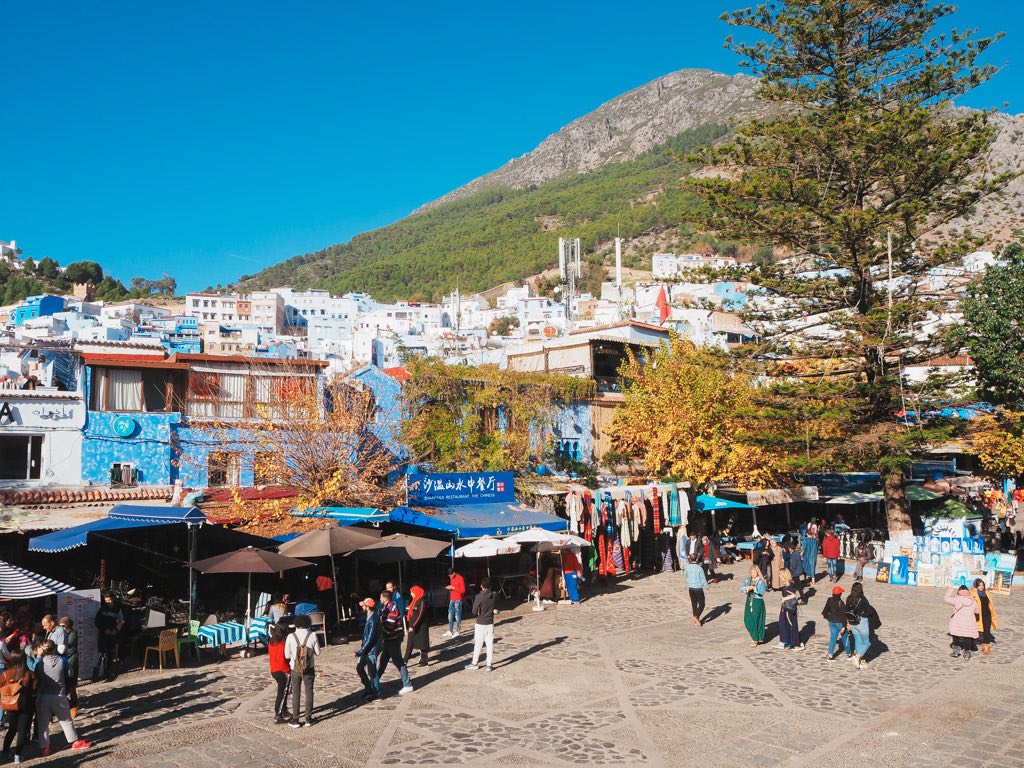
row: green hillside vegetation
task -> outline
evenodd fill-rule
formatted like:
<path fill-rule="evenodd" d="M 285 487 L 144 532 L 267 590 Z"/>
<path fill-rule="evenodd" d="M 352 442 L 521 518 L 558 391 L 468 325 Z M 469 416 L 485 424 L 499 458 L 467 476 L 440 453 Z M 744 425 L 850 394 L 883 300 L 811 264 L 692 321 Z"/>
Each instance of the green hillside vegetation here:
<path fill-rule="evenodd" d="M 30 256 L 22 260 L 20 271 L 0 262 L 0 304 L 7 305 L 18 303 L 28 296 L 47 293 L 61 295 L 70 294 L 77 283 L 91 283 L 95 288 L 94 299 L 98 301 L 120 301 L 131 298 L 172 297 L 176 294 L 176 280 L 165 273 L 161 279 L 149 280 L 138 277 L 132 279 L 130 290 L 122 282 L 105 273 L 101 265 L 93 261 L 73 262 L 62 270 L 57 262 L 46 256 L 37 262 Z"/>
<path fill-rule="evenodd" d="M 680 182 L 694 167 L 681 158 L 725 135 L 729 129 L 722 125 L 707 125 L 683 133 L 664 146 L 626 163 L 608 165 L 591 173 L 561 177 L 535 188 L 521 190 L 491 189 L 426 210 L 386 227 L 359 235 L 347 243 L 288 260 L 242 280 L 247 289 L 288 285 L 298 288 L 326 288 L 337 294 L 365 290 L 382 300 L 406 299 L 435 301 L 455 289 L 457 275 L 463 291 L 479 291 L 507 281 L 519 280 L 557 265 L 557 241 L 560 236 L 580 238 L 589 263 L 596 265 L 605 262 L 617 230 L 627 239 L 650 233 L 673 235 L 684 244 L 697 238 L 684 222 L 693 219 L 701 203 L 695 196 L 682 190 Z M 600 283 L 600 271 L 592 268 L 593 282 Z"/>

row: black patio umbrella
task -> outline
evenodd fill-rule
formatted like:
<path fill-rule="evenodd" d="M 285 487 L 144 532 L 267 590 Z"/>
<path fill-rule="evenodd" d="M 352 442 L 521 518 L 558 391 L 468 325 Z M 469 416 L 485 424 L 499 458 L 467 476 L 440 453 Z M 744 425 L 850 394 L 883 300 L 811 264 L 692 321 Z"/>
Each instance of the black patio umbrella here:
<path fill-rule="evenodd" d="M 203 573 L 248 573 L 246 613 L 247 618 L 251 617 L 251 577 L 253 573 L 275 573 L 296 568 L 311 566 L 310 562 L 255 548 L 251 546 L 191 563 L 192 568 Z"/>

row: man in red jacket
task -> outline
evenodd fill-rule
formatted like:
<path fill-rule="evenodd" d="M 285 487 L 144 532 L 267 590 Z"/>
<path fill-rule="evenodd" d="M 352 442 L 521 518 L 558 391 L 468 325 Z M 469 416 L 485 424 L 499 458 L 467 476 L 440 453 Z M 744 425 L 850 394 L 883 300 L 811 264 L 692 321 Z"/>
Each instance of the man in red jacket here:
<path fill-rule="evenodd" d="M 822 553 L 827 561 L 827 569 L 829 580 L 836 583 L 839 580 L 838 567 L 838 560 L 840 556 L 840 541 L 835 535 L 832 529 L 827 529 L 822 544 Z"/>

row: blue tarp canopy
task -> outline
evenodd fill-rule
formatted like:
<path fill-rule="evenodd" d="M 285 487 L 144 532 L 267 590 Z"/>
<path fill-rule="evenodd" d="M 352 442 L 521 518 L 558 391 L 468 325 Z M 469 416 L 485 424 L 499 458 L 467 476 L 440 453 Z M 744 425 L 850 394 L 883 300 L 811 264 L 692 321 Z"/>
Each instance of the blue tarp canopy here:
<path fill-rule="evenodd" d="M 375 508 L 343 507 L 316 507 L 303 510 L 296 510 L 291 513 L 295 517 L 320 518 L 337 521 L 338 525 L 350 525 L 367 522 L 371 523 L 380 522 L 385 522 L 389 520 L 389 513 Z"/>
<path fill-rule="evenodd" d="M 158 507 L 138 505 L 117 505 L 111 509 L 106 518 L 30 539 L 28 549 L 37 552 L 55 553 L 65 551 L 86 545 L 89 533 L 168 524 L 184 523 L 196 525 L 206 521 L 205 515 L 195 507 Z"/>
<path fill-rule="evenodd" d="M 536 527 L 552 531 L 565 531 L 568 525 L 566 520 L 520 504 L 500 503 L 476 504 L 451 506 L 415 510 L 407 507 L 399 507 L 390 511 L 390 521 L 445 532 L 459 539 L 472 539 L 487 535 L 501 536 Z"/>
<path fill-rule="evenodd" d="M 712 496 L 705 494 L 701 494 L 696 497 L 696 509 L 699 511 L 708 511 L 724 509 L 753 509 L 752 505 L 728 499 Z"/>

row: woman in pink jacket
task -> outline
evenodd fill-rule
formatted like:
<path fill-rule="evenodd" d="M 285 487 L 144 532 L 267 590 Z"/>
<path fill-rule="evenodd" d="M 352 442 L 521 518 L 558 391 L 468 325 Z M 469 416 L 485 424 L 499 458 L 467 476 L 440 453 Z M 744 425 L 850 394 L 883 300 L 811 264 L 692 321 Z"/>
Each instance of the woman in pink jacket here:
<path fill-rule="evenodd" d="M 958 657 L 962 653 L 964 660 L 969 660 L 976 649 L 976 641 L 979 635 L 977 624 L 979 619 L 976 614 L 977 606 L 966 586 L 962 585 L 958 588 L 948 587 L 943 600 L 954 607 L 949 622 L 949 634 L 952 638 L 951 648 L 953 648 L 952 657 Z"/>

